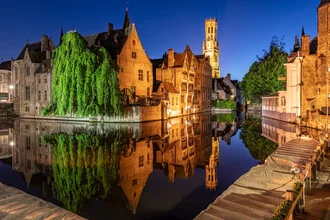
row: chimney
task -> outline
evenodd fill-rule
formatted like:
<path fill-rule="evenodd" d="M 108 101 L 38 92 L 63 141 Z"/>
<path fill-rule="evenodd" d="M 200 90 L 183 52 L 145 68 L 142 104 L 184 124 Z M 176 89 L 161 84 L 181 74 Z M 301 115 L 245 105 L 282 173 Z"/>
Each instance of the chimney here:
<path fill-rule="evenodd" d="M 302 51 L 302 56 L 306 56 L 310 54 L 310 37 L 309 35 L 306 35 L 302 36 L 302 47 L 301 45 Z"/>
<path fill-rule="evenodd" d="M 228 72 L 227 77 L 230 81 L 231 79 L 231 74 L 229 73 Z"/>
<path fill-rule="evenodd" d="M 49 50 L 49 46 L 48 37 L 47 35 L 42 35 L 41 42 L 41 52 L 46 52 L 44 51 Z"/>
<path fill-rule="evenodd" d="M 174 65 L 174 49 L 169 49 L 168 52 L 168 67 L 173 67 Z"/>
<path fill-rule="evenodd" d="M 108 33 L 110 33 L 113 29 L 113 24 L 112 23 L 108 23 Z"/>

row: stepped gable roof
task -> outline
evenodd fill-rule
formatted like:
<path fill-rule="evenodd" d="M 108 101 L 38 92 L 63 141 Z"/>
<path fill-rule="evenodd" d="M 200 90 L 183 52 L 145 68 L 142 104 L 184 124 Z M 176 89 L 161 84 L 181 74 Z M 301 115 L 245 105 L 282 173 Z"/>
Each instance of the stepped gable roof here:
<path fill-rule="evenodd" d="M 0 70 L 7 70 L 11 71 L 11 61 L 4 61 L 0 63 Z"/>
<path fill-rule="evenodd" d="M 26 49 L 28 49 L 28 52 L 30 56 L 32 62 L 35 63 L 41 63 L 43 59 L 44 60 L 46 56 L 45 52 L 41 52 L 41 42 L 38 42 L 30 44 L 27 43 L 21 51 L 18 57 L 17 56 L 17 60 L 23 59 Z"/>

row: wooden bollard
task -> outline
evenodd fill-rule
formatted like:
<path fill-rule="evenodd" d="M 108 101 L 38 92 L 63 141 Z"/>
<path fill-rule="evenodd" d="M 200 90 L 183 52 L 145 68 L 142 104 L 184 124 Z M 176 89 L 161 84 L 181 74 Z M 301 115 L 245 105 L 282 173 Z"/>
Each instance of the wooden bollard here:
<path fill-rule="evenodd" d="M 286 193 L 286 200 L 293 202 L 293 191 L 291 190 L 287 190 Z"/>

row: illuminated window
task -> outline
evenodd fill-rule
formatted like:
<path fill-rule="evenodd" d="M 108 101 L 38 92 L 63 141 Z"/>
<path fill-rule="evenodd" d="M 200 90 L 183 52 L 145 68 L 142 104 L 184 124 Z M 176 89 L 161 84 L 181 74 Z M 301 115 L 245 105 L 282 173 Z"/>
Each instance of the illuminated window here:
<path fill-rule="evenodd" d="M 30 88 L 31 87 L 27 86 L 26 87 L 25 100 L 30 100 Z"/>
<path fill-rule="evenodd" d="M 138 72 L 138 79 L 141 81 L 143 81 L 143 70 L 139 69 Z"/>
<path fill-rule="evenodd" d="M 137 57 L 136 52 L 132 52 L 132 58 L 135 59 L 136 59 L 136 55 Z"/>
<path fill-rule="evenodd" d="M 7 92 L 7 86 L 8 85 L 4 84 L 1 86 L 2 92 Z"/>
<path fill-rule="evenodd" d="M 139 167 L 143 167 L 144 165 L 144 156 L 143 155 L 139 157 Z"/>

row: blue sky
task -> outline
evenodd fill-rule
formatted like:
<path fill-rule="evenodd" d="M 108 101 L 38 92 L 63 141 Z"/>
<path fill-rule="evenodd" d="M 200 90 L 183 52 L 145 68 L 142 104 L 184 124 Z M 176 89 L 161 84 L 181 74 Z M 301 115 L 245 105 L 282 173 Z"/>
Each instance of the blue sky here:
<path fill-rule="evenodd" d="M 289 52 L 293 46 L 295 35 L 300 35 L 302 26 L 306 27 L 305 32 L 313 37 L 317 35 L 317 7 L 320 1 L 316 0 L 217 0 L 197 1 L 179 0 L 175 1 L 141 0 L 129 0 L 128 6 L 131 22 L 135 23 L 139 36 L 146 51 L 150 58 L 160 58 L 169 48 L 173 48 L 177 52 L 182 52 L 188 44 L 195 54 L 202 54 L 202 42 L 204 38 L 204 19 L 212 17 L 218 19 L 218 38 L 220 46 L 220 66 L 222 76 L 231 73 L 232 78 L 241 80 L 244 75 L 255 60 L 257 55 L 262 55 L 263 49 L 267 49 L 271 40 L 272 36 L 276 35 L 286 43 L 286 50 Z M 1 26 L 0 43 L 0 59 L 16 58 L 28 39 L 30 43 L 40 41 L 42 33 L 51 37 L 58 44 L 61 24 L 66 32 L 74 27 L 82 36 L 106 31 L 108 22 L 113 23 L 115 30 L 122 27 L 126 7 L 125 0 L 101 0 L 97 1 L 69 0 L 46 1 L 42 0 L 18 0 L 14 1 L 5 1 L 1 3 L 0 22 Z"/>

